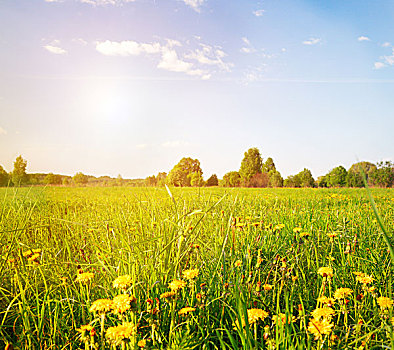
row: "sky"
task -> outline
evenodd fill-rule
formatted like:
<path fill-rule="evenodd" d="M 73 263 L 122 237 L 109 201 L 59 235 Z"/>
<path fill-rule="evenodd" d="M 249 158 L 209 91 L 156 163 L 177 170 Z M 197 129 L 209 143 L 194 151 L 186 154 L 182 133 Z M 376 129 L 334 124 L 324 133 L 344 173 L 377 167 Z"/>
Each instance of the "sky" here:
<path fill-rule="evenodd" d="M 245 152 L 252 147 L 258 147 L 264 160 L 271 156 L 283 177 L 296 173 L 307 167 L 316 178 L 340 164 L 348 168 L 357 161 L 365 160 L 374 162 L 394 159 L 394 1 L 268 0 L 264 1 L 236 0 L 0 0 L 0 165 L 10 172 L 16 157 L 21 154 L 28 162 L 27 173 L 48 172 L 72 175 L 79 171 L 96 176 L 121 174 L 123 178 L 143 178 L 162 171 L 168 172 L 183 157 L 199 158 L 205 179 L 214 173 L 221 177 L 228 171 L 238 170 Z"/>

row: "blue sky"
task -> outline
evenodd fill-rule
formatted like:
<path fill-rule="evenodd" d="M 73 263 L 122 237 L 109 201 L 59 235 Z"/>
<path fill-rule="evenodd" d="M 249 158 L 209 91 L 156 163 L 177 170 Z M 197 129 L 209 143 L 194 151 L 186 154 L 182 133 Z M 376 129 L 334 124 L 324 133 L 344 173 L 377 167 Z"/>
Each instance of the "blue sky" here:
<path fill-rule="evenodd" d="M 316 178 L 338 165 L 349 166 L 359 160 L 394 160 L 394 50 L 394 3 L 390 1 L 320 1 L 128 0 L 3 0 L 0 5 L 0 164 L 10 171 L 14 160 L 20 153 L 28 162 L 28 172 L 52 172 L 72 175 L 79 171 L 89 174 L 138 178 L 170 170 L 184 155 L 199 159 L 206 178 L 215 173 L 220 177 L 230 170 L 238 170 L 245 150 L 258 146 L 264 159 L 271 156 L 284 177 L 308 167 Z"/>

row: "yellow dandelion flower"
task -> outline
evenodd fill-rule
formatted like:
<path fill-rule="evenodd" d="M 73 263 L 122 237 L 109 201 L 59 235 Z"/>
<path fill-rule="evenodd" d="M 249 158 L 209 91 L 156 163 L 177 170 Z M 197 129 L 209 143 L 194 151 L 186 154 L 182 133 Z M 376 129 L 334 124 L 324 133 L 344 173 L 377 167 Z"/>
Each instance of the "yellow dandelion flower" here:
<path fill-rule="evenodd" d="M 391 319 L 391 323 L 394 327 L 394 317 L 392 317 Z"/>
<path fill-rule="evenodd" d="M 40 255 L 39 253 L 36 253 L 27 258 L 28 261 L 33 261 L 33 262 L 39 259 Z"/>
<path fill-rule="evenodd" d="M 381 297 L 377 298 L 377 300 L 378 305 L 383 309 L 390 308 L 393 304 L 393 300 L 387 297 Z"/>
<path fill-rule="evenodd" d="M 199 270 L 197 269 L 189 269 L 191 270 L 187 270 L 183 271 L 183 277 L 188 280 L 190 280 L 194 279 L 198 276 L 199 272 Z"/>
<path fill-rule="evenodd" d="M 22 253 L 23 256 L 27 258 L 28 257 L 32 255 L 33 253 L 31 249 L 28 250 Z"/>
<path fill-rule="evenodd" d="M 269 291 L 273 289 L 273 286 L 269 284 L 265 284 L 262 286 L 265 291 Z"/>
<path fill-rule="evenodd" d="M 242 264 L 241 260 L 237 260 L 234 264 L 235 267 L 238 267 L 242 265 Z"/>
<path fill-rule="evenodd" d="M 274 227 L 273 229 L 274 231 L 283 229 L 285 226 L 284 224 L 279 224 L 275 226 Z"/>
<path fill-rule="evenodd" d="M 373 282 L 374 278 L 371 276 L 366 275 L 362 276 L 358 276 L 356 277 L 356 281 L 357 281 L 363 284 L 369 284 Z"/>
<path fill-rule="evenodd" d="M 314 335 L 315 339 L 315 340 L 322 339 L 323 335 L 327 335 L 330 334 L 334 325 L 326 318 L 321 319 L 323 320 L 318 320 L 314 319 L 310 320 L 309 324 L 308 325 L 308 332 L 312 333 Z"/>
<path fill-rule="evenodd" d="M 322 267 L 320 268 L 319 268 L 317 273 L 324 277 L 333 277 L 333 269 L 330 267 Z"/>
<path fill-rule="evenodd" d="M 330 306 L 334 305 L 335 301 L 335 299 L 333 298 L 331 298 L 324 296 L 320 297 L 316 300 L 320 303 Z"/>
<path fill-rule="evenodd" d="M 317 320 L 321 318 L 331 318 L 335 313 L 336 312 L 332 309 L 328 307 L 324 307 L 322 308 L 316 308 L 312 313 L 313 318 Z"/>
<path fill-rule="evenodd" d="M 288 315 L 286 320 L 286 314 L 282 313 L 279 313 L 279 315 L 274 315 L 272 318 L 274 323 L 276 324 L 283 325 L 287 323 L 288 324 L 295 322 L 296 317 L 294 316 Z"/>
<path fill-rule="evenodd" d="M 133 323 L 125 322 L 124 324 L 108 328 L 106 334 L 107 339 L 115 345 L 119 345 L 123 341 L 127 339 L 130 339 L 135 336 L 136 332 L 136 328 L 134 324 Z"/>
<path fill-rule="evenodd" d="M 178 312 L 179 315 L 183 315 L 187 314 L 191 312 L 194 312 L 196 309 L 192 307 L 187 307 L 180 309 Z"/>
<path fill-rule="evenodd" d="M 80 282 L 78 283 L 86 284 L 90 282 L 94 277 L 94 274 L 90 272 L 84 272 L 86 273 L 82 273 L 78 274 L 76 279 L 75 282 Z"/>
<path fill-rule="evenodd" d="M 132 279 L 130 275 L 124 275 L 116 278 L 113 282 L 113 288 L 117 288 L 125 290 L 129 287 L 130 287 L 132 283 Z"/>
<path fill-rule="evenodd" d="M 175 298 L 176 294 L 177 293 L 170 291 L 172 292 L 166 292 L 160 295 L 161 300 L 162 299 L 166 299 L 164 300 L 169 301 Z"/>
<path fill-rule="evenodd" d="M 113 300 L 112 307 L 113 311 L 117 314 L 121 314 L 131 309 L 131 304 L 135 302 L 136 302 L 136 298 L 134 296 L 130 296 L 127 294 L 120 294 L 122 295 L 115 296 Z"/>
<path fill-rule="evenodd" d="M 302 228 L 300 227 L 295 227 L 293 230 L 294 233 L 298 233 L 302 231 Z"/>
<path fill-rule="evenodd" d="M 332 233 L 327 233 L 327 236 L 330 238 L 334 238 L 338 235 L 337 234 L 336 232 L 330 232 Z"/>
<path fill-rule="evenodd" d="M 94 327 L 88 324 L 89 325 L 83 325 L 79 328 L 77 330 L 78 332 L 83 333 L 92 331 L 94 328 Z"/>
<path fill-rule="evenodd" d="M 169 287 L 171 290 L 171 291 L 175 292 L 186 287 L 187 283 L 185 281 L 181 280 L 173 280 L 173 281 L 169 283 Z"/>
<path fill-rule="evenodd" d="M 146 344 L 146 339 L 141 339 L 143 340 L 139 340 L 137 344 L 137 346 L 141 348 L 145 348 Z"/>
<path fill-rule="evenodd" d="M 373 293 L 376 291 L 376 287 L 369 287 L 368 290 L 368 292 Z"/>
<path fill-rule="evenodd" d="M 99 299 L 95 301 L 94 301 L 89 309 L 89 312 L 95 312 L 99 314 L 104 314 L 111 311 L 113 307 L 113 301 L 109 299 Z"/>
<path fill-rule="evenodd" d="M 353 292 L 350 288 L 340 288 L 335 291 L 334 296 L 335 299 L 343 299 L 345 298 Z"/>
<path fill-rule="evenodd" d="M 358 272 L 356 271 L 352 273 L 354 274 L 354 275 L 363 277 L 364 275 L 365 277 L 365 273 L 361 272 Z"/>
<path fill-rule="evenodd" d="M 299 238 L 303 238 L 306 237 L 306 238 L 310 236 L 310 233 L 306 232 L 301 232 L 299 236 L 301 237 Z"/>
<path fill-rule="evenodd" d="M 247 310 L 248 320 L 249 324 L 252 324 L 256 322 L 260 319 L 263 320 L 268 316 L 268 312 L 265 311 L 261 309 L 252 308 Z"/>

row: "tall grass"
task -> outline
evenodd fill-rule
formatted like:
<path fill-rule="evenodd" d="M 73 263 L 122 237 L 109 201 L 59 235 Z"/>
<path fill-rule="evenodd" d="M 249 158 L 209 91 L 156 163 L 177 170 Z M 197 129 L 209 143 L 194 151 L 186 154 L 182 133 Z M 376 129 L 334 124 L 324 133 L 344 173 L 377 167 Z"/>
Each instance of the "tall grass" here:
<path fill-rule="evenodd" d="M 234 189 L 88 188 L 0 189 L 2 201 L 0 213 L 0 337 L 5 344 L 10 343 L 21 349 L 46 349 L 115 348 L 107 341 L 108 329 L 127 321 L 136 326 L 136 333 L 126 342 L 119 341 L 118 347 L 138 348 L 138 342 L 145 339 L 147 349 L 253 349 L 358 348 L 369 349 L 386 346 L 394 347 L 392 308 L 384 309 L 377 304 L 378 296 L 392 298 L 392 261 L 387 243 L 393 244 L 394 191 L 374 189 L 370 191 L 375 200 L 373 207 L 364 190 L 336 189 L 325 190 L 303 189 Z M 105 313 L 103 333 L 100 337 L 102 317 L 88 310 L 96 299 L 111 299 L 121 292 L 112 286 L 115 277 L 129 275 L 133 281 L 125 293 L 136 297 L 136 304 L 120 318 L 112 312 Z M 338 299 L 332 307 L 335 313 L 329 322 L 334 325 L 330 334 L 317 337 L 308 328 L 319 296 L 333 297 L 336 290 L 344 286 L 353 290 L 345 300 Z M 171 281 L 184 279 L 183 272 L 189 269 L 199 269 L 198 277 L 192 280 L 169 301 L 162 297 Z M 247 319 L 251 309 L 265 310 L 268 316 L 253 323 Z M 75 281 L 80 272 L 94 272 L 94 279 L 86 284 Z M 373 283 L 365 285 L 356 280 L 355 272 L 362 272 L 373 277 Z M 332 267 L 333 278 L 323 277 L 316 272 L 322 267 Z M 96 329 L 91 334 L 77 330 L 88 324 Z M 281 314 L 293 322 L 274 322 L 275 316 Z M 184 315 L 177 314 L 184 306 L 196 309 Z M 37 259 L 25 252 L 41 248 Z"/>

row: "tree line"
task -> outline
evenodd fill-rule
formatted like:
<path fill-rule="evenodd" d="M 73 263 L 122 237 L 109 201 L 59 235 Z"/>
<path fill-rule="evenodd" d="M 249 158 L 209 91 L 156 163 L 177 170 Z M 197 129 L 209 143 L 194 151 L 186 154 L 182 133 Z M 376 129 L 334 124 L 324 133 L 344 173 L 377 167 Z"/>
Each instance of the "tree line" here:
<path fill-rule="evenodd" d="M 200 187 L 207 186 L 236 187 L 253 187 L 257 188 L 274 187 L 292 187 L 296 188 L 307 187 L 364 187 L 364 175 L 368 185 L 387 188 L 394 186 L 394 163 L 390 161 L 380 162 L 376 164 L 364 161 L 353 164 L 348 170 L 342 166 L 338 166 L 329 171 L 326 175 L 314 179 L 310 170 L 305 168 L 297 174 L 291 175 L 284 179 L 276 168 L 273 158 L 269 157 L 264 161 L 258 148 L 254 147 L 245 152 L 239 170 L 226 173 L 221 180 L 213 173 L 208 179 L 204 181 L 200 160 L 188 157 L 184 157 L 173 167 L 169 173 L 163 172 L 150 176 L 145 179 L 123 179 L 120 174 L 116 179 L 106 176 L 96 177 L 79 172 L 72 176 L 53 174 L 26 174 L 27 161 L 20 156 L 15 159 L 13 171 L 8 174 L 0 164 L 0 186 L 47 185 L 66 185 L 117 186 L 161 186 L 168 185 L 178 187 Z"/>

